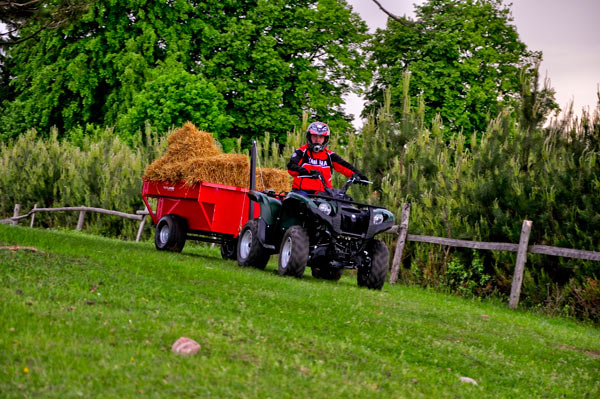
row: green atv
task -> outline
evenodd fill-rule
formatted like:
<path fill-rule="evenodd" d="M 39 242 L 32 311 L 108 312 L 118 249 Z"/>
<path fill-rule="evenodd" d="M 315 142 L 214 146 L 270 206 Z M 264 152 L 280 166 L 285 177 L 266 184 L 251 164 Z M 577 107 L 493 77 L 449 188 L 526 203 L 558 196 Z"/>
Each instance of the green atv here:
<path fill-rule="evenodd" d="M 382 241 L 375 239 L 375 235 L 388 230 L 394 223 L 394 215 L 384 208 L 355 202 L 346 192 L 351 185 L 356 183 L 367 184 L 372 183 L 353 177 L 348 180 L 342 189 L 328 189 L 323 193 L 311 195 L 291 191 L 285 196 L 271 192 L 259 192 L 251 189 L 248 194 L 250 199 L 260 204 L 260 218 L 249 220 L 240 232 L 237 249 L 237 258 L 239 266 L 252 266 L 264 270 L 271 254 L 279 253 L 278 273 L 283 276 L 303 277 L 306 265 L 311 267 L 313 277 L 336 281 L 340 279 L 345 269 L 357 269 L 357 285 L 375 289 L 381 289 L 386 279 L 389 259 L 388 248 Z M 326 188 L 324 177 L 320 175 L 310 175 L 303 178 L 320 178 Z"/>

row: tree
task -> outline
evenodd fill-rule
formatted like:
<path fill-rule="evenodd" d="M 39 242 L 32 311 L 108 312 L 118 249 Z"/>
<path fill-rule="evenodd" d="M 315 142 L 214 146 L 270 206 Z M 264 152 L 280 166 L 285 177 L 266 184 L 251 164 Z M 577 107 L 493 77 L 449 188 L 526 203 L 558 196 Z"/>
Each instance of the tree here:
<path fill-rule="evenodd" d="M 229 0 L 217 2 L 128 0 L 97 0 L 79 20 L 71 24 L 40 32 L 37 40 L 24 42 L 9 48 L 7 54 L 10 64 L 10 95 L 1 107 L 0 137 L 13 137 L 32 127 L 45 131 L 51 126 L 57 126 L 62 133 L 87 123 L 128 128 L 118 134 L 132 134 L 131 129 L 142 128 L 145 119 L 152 124 L 183 123 L 187 118 L 210 131 L 215 131 L 223 139 L 242 136 L 247 140 L 268 130 L 280 139 L 298 123 L 302 111 L 341 127 L 350 128 L 349 118 L 342 109 L 343 95 L 367 83 L 371 76 L 359 47 L 368 39 L 366 25 L 343 0 Z M 39 30 L 40 24 L 32 23 L 22 27 L 21 36 Z M 166 108 L 157 92 L 165 93 L 170 102 Z M 181 91 L 196 90 L 195 97 Z M 183 78 L 186 83 L 178 82 L 173 75 Z"/>
<path fill-rule="evenodd" d="M 46 29 L 54 29 L 78 19 L 82 13 L 86 11 L 89 6 L 89 1 L 57 0 L 16 0 L 12 1 L 0 1 L 0 24 L 5 27 L 0 33 L 0 45 L 13 45 L 33 38 Z M 39 28 L 31 32 L 27 35 L 21 37 L 20 32 L 23 27 L 32 24 L 36 24 Z"/>
<path fill-rule="evenodd" d="M 542 54 L 531 52 L 519 38 L 516 28 L 511 24 L 512 18 L 510 9 L 499 0 L 429 0 L 416 7 L 416 20 L 407 23 L 390 16 L 386 29 L 377 31 L 369 47 L 372 52 L 372 59 L 379 68 L 378 73 L 368 95 L 369 105 L 366 109 L 366 113 L 381 106 L 384 88 L 389 87 L 392 93 L 392 105 L 397 114 L 401 112 L 403 95 L 402 73 L 408 70 L 411 74 L 410 95 L 422 96 L 426 105 L 426 120 L 431 120 L 439 113 L 444 124 L 454 133 L 462 131 L 466 133 L 485 131 L 487 123 L 506 106 L 516 106 L 521 87 L 522 75 L 531 76 Z"/>
<path fill-rule="evenodd" d="M 184 70 L 181 64 L 168 58 L 165 63 L 159 65 L 150 72 L 146 81 L 139 92 L 133 94 L 131 103 L 125 112 L 116 116 L 116 129 L 123 132 L 134 132 L 147 121 L 152 121 L 152 127 L 161 132 L 165 132 L 172 126 L 180 125 L 186 121 L 196 121 L 198 128 L 211 131 L 217 133 L 227 131 L 232 125 L 232 118 L 223 112 L 226 104 L 223 96 L 219 93 L 214 85 L 201 75 L 194 75 Z M 228 148 L 233 147 L 233 142 L 229 141 L 225 143 Z"/>

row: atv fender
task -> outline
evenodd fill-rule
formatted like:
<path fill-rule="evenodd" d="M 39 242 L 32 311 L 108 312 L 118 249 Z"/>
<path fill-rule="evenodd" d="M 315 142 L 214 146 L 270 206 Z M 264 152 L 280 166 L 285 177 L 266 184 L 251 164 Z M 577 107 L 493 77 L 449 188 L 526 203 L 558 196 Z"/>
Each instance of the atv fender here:
<path fill-rule="evenodd" d="M 282 205 L 280 201 L 265 194 L 261 192 L 253 190 L 249 190 L 248 195 L 250 199 L 260 204 L 260 218 L 264 220 L 267 225 L 272 225 L 276 220 L 279 215 L 280 210 Z"/>
<path fill-rule="evenodd" d="M 253 190 L 249 190 L 248 195 L 250 199 L 260 204 L 260 216 L 258 222 L 258 240 L 264 247 L 270 250 L 275 250 L 276 248 L 268 237 L 267 231 L 274 228 L 281 209 L 282 202 L 261 192 Z"/>

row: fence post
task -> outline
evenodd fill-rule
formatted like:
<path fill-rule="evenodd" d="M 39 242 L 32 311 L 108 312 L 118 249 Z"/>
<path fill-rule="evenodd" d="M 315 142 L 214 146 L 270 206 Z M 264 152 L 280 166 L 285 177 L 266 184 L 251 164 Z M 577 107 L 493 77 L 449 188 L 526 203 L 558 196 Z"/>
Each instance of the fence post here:
<path fill-rule="evenodd" d="M 31 218 L 30 224 L 30 228 L 32 228 L 33 227 L 36 213 L 35 210 L 37 207 L 37 203 L 33 206 Z"/>
<path fill-rule="evenodd" d="M 20 204 L 15 204 L 14 210 L 13 213 L 13 218 L 15 218 L 19 216 L 20 208 Z M 12 222 L 11 220 L 11 225 L 16 225 L 18 224 L 18 220 L 13 220 Z"/>
<path fill-rule="evenodd" d="M 78 221 L 76 229 L 77 231 L 81 231 L 83 227 L 84 221 L 85 216 L 86 212 L 85 210 L 81 210 L 80 212 Z"/>
<path fill-rule="evenodd" d="M 408 226 L 410 215 L 411 203 L 405 203 L 402 210 L 401 217 L 401 223 L 399 229 L 399 236 L 397 241 L 394 255 L 392 265 L 389 281 L 390 284 L 395 284 L 397 281 L 403 253 L 407 235 Z"/>
<path fill-rule="evenodd" d="M 528 244 L 532 223 L 532 221 L 524 220 L 523 222 L 519 245 L 517 255 L 516 263 L 510 295 L 509 306 L 512 309 L 516 309 L 518 305 L 519 301 L 523 277 L 525 263 L 526 263 Z"/>
<path fill-rule="evenodd" d="M 142 217 L 138 231 L 136 237 L 136 242 L 139 242 L 141 236 L 145 223 L 146 219 L 146 215 L 142 215 Z"/>

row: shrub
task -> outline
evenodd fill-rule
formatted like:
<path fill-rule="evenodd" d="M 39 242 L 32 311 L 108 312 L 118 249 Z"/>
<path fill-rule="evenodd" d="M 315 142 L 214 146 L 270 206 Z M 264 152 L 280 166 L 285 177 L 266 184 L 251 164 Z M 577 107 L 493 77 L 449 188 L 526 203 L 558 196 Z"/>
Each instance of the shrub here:
<path fill-rule="evenodd" d="M 141 198 L 141 189 L 143 172 L 150 159 L 154 159 L 164 152 L 164 141 L 147 126 L 143 135 L 134 136 L 131 146 L 121 140 L 109 129 L 82 136 L 73 136 L 75 142 L 67 140 L 59 141 L 56 129 L 52 130 L 48 138 L 40 138 L 35 130 L 31 130 L 10 143 L 0 145 L 0 214 L 10 217 L 15 203 L 19 203 L 22 210 L 30 210 L 36 203 L 38 207 L 86 206 L 97 207 L 131 213 L 144 208 Z M 93 213 L 86 216 L 86 230 L 93 232 L 118 237 L 134 237 L 138 227 L 130 220 Z M 50 213 L 39 213 L 36 217 L 36 222 L 48 227 L 72 227 L 76 224 L 78 216 L 75 212 L 54 212 Z"/>

